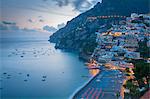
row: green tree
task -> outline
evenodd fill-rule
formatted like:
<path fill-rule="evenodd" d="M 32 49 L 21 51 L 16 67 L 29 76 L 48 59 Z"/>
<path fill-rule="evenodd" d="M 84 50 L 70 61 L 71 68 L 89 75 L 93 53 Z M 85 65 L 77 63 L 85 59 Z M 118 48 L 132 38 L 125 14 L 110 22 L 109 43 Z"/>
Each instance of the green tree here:
<path fill-rule="evenodd" d="M 141 82 L 143 79 L 144 78 L 146 78 L 147 86 L 149 87 L 150 71 L 150 63 L 147 63 L 141 60 L 140 61 L 138 60 L 139 61 L 134 61 L 135 68 L 134 71 L 135 74 L 134 74 L 136 78 L 138 81 L 139 82 Z M 142 83 L 138 83 L 140 84 Z"/>
<path fill-rule="evenodd" d="M 149 40 L 145 39 L 144 40 L 144 41 L 139 42 L 139 47 L 138 51 L 140 52 L 141 56 L 141 57 L 145 58 L 149 58 L 150 56 L 150 49 L 147 45 L 147 41 Z"/>
<path fill-rule="evenodd" d="M 120 92 L 118 91 L 117 93 L 116 91 L 116 95 L 117 99 L 119 99 L 120 96 Z"/>
<path fill-rule="evenodd" d="M 128 80 L 126 83 L 125 88 L 129 89 L 130 91 L 130 93 L 129 94 L 132 99 L 137 99 L 139 97 L 140 93 L 138 89 L 138 86 L 136 84 L 135 86 L 133 82 L 132 84 L 132 80 Z"/>

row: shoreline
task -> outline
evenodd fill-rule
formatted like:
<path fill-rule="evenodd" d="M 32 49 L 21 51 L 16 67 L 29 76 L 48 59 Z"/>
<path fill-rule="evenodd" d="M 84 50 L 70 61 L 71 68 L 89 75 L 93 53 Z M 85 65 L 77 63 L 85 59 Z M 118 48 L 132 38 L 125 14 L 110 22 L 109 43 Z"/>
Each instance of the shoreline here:
<path fill-rule="evenodd" d="M 76 89 L 74 93 L 73 93 L 69 99 L 75 99 L 75 97 L 81 90 L 87 86 L 88 86 L 88 85 L 93 79 L 94 81 L 94 77 L 95 79 L 101 72 L 101 71 L 94 76 L 89 78 L 90 79 L 83 84 L 83 85 Z"/>
<path fill-rule="evenodd" d="M 103 71 L 103 69 L 98 73 L 94 76 L 90 78 L 90 79 L 77 89 L 76 90 L 71 96 L 69 99 L 76 99 L 77 97 L 81 92 L 82 91 L 87 87 L 89 86 L 87 85 L 90 85 L 92 81 L 93 81 L 99 76 L 101 76 L 103 72 L 112 72 L 106 69 L 108 68 L 103 67 L 105 68 Z M 122 88 L 124 83 L 122 83 L 126 80 L 123 78 L 125 76 L 122 76 L 121 80 L 122 82 L 120 86 L 117 90 L 118 90 L 120 94 L 119 98 L 122 99 L 124 98 L 121 98 L 125 96 L 124 95 L 120 93 L 124 92 L 123 91 Z M 119 79 L 116 81 L 119 82 Z M 102 75 L 105 76 L 107 74 Z M 100 83 L 104 83 L 106 82 L 102 82 Z M 120 70 L 117 71 L 120 72 Z M 121 74 L 124 75 L 124 73 Z M 99 79 L 102 80 L 102 78 Z M 102 89 L 105 90 L 105 89 L 106 88 Z M 111 83 L 111 82 L 110 81 L 110 83 Z M 119 84 L 119 83 L 118 82 L 118 84 Z M 114 91 L 114 93 L 115 93 L 115 92 Z"/>

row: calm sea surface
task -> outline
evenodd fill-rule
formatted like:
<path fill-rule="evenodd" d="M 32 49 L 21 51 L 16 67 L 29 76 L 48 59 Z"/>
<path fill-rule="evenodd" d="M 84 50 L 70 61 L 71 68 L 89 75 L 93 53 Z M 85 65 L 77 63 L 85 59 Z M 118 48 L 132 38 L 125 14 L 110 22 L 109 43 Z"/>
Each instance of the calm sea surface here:
<path fill-rule="evenodd" d="M 90 75 L 88 71 L 85 67 L 83 62 L 79 60 L 77 55 L 76 54 L 64 52 L 60 50 L 56 50 L 54 47 L 54 44 L 48 42 L 49 34 L 45 33 L 19 31 L 0 31 L 0 38 L 1 42 L 0 55 L 0 94 L 2 99 L 68 99 L 78 87 L 82 85 L 88 80 L 87 76 L 91 76 Z"/>

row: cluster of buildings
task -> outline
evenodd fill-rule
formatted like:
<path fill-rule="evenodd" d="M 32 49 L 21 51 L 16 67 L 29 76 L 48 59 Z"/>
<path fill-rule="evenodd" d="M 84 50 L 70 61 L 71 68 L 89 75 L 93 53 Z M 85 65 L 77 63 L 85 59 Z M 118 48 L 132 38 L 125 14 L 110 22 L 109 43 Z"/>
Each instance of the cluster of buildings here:
<path fill-rule="evenodd" d="M 108 16 L 91 16 L 86 19 L 89 21 L 93 21 L 97 19 L 102 19 L 115 18 L 126 18 L 126 16 L 114 15 L 110 15 Z"/>
<path fill-rule="evenodd" d="M 120 21 L 119 24 L 116 25 L 112 24 L 112 27 L 109 29 L 103 29 L 103 27 L 96 32 L 97 37 L 96 41 L 98 44 L 99 45 L 95 48 L 94 52 L 91 57 L 99 63 L 110 69 L 116 69 L 127 72 L 128 70 L 128 75 L 124 81 L 123 85 L 124 84 L 130 79 L 135 79 L 133 70 L 135 67 L 133 63 L 130 63 L 130 60 L 135 59 L 143 59 L 140 54 L 139 50 L 140 44 L 138 43 L 146 40 L 147 47 L 150 48 L 150 15 L 146 15 L 142 14 L 139 15 L 135 13 L 132 13 L 130 17 L 126 17 L 126 20 Z M 130 91 L 122 86 L 121 91 L 122 89 L 121 93 L 127 93 Z M 147 58 L 147 62 L 149 62 L 150 60 L 150 58 Z M 142 90 L 144 89 L 139 89 Z"/>
<path fill-rule="evenodd" d="M 115 25 L 112 24 L 112 27 L 109 29 L 105 31 L 102 29 L 101 29 L 96 32 L 97 36 L 96 43 L 97 41 L 98 45 L 94 51 L 93 55 L 91 56 L 95 59 L 100 63 L 101 63 L 107 67 L 114 69 L 118 68 L 119 69 L 134 68 L 133 64 L 131 63 L 129 63 L 125 60 L 137 59 L 141 59 L 140 54 L 140 53 L 138 50 L 139 46 L 139 42 L 145 40 L 145 37 L 148 41 L 147 42 L 147 46 L 150 47 L 150 16 L 148 15 L 141 14 L 139 15 L 135 13 L 131 14 L 131 17 L 127 17 L 126 20 L 120 21 L 119 24 Z"/>

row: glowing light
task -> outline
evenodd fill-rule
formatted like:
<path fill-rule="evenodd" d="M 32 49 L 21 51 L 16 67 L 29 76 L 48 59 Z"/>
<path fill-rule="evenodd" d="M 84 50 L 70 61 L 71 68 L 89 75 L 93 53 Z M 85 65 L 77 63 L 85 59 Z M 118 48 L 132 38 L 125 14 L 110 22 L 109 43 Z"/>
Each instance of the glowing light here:
<path fill-rule="evenodd" d="M 89 71 L 92 76 L 96 76 L 100 71 L 99 69 L 90 69 Z"/>
<path fill-rule="evenodd" d="M 121 36 L 123 34 L 120 32 L 115 32 L 113 36 L 118 37 L 116 36 Z"/>

